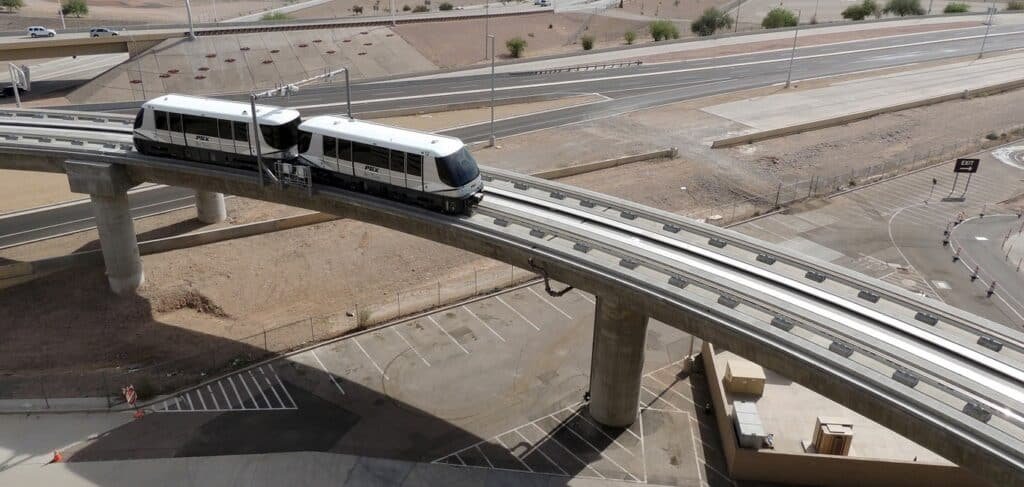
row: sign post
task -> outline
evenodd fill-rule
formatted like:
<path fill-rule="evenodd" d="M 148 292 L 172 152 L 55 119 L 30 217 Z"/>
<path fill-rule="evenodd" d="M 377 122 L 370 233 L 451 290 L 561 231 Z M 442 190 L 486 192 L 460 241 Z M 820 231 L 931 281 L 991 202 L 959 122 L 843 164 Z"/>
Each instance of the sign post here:
<path fill-rule="evenodd" d="M 955 175 L 952 187 L 948 197 L 943 201 L 964 201 L 973 174 L 977 172 L 980 164 L 980 159 L 974 158 L 958 158 L 955 163 L 954 170 Z M 959 176 L 962 172 L 968 174 L 964 189 L 959 197 L 952 196 L 956 192 Z"/>

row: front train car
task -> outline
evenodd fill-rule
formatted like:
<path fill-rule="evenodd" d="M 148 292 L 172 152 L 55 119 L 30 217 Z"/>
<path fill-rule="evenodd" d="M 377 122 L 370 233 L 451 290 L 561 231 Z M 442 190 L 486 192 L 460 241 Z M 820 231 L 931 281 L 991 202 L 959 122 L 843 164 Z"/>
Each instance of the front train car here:
<path fill-rule="evenodd" d="M 313 167 L 314 179 L 418 205 L 452 214 L 468 212 L 482 197 L 483 183 L 477 163 L 460 139 L 357 120 L 331 116 L 317 116 L 304 121 L 299 128 L 301 160 Z"/>
<path fill-rule="evenodd" d="M 297 157 L 298 127 L 301 122 L 300 113 L 295 110 L 256 104 L 256 116 L 260 130 L 252 131 L 252 106 L 248 103 L 170 94 L 151 99 L 143 105 L 136 118 L 133 139 L 137 150 L 144 154 L 249 169 L 256 167 L 257 145 L 261 156 L 272 166 L 275 161 L 288 161 Z"/>

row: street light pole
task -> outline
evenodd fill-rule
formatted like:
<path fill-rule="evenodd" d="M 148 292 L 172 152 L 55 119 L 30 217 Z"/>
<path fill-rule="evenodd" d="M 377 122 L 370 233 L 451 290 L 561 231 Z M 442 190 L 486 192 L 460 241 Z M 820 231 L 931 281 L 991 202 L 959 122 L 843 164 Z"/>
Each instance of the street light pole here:
<path fill-rule="evenodd" d="M 261 187 L 264 185 L 264 168 L 262 160 L 261 144 L 259 134 L 259 128 L 256 110 L 256 103 L 257 95 L 253 92 L 250 97 L 251 107 L 252 129 L 252 144 L 254 145 L 256 154 L 259 177 L 259 183 Z"/>
<path fill-rule="evenodd" d="M 990 8 L 989 17 L 986 27 L 985 35 L 984 35 L 982 44 L 978 55 L 978 59 L 981 59 L 983 57 L 985 46 L 987 42 L 987 38 L 989 34 L 994 18 L 994 14 L 996 10 L 995 5 L 995 1 L 993 0 L 993 4 Z"/>
<path fill-rule="evenodd" d="M 490 118 L 490 146 L 494 147 L 496 142 L 494 129 L 495 83 L 495 57 L 494 53 L 495 49 L 495 35 L 488 35 L 488 39 L 490 40 L 491 48 L 491 95 Z"/>
<path fill-rule="evenodd" d="M 488 51 L 487 53 L 488 48 L 487 44 L 488 40 L 491 36 L 489 30 L 489 3 L 485 3 L 485 40 L 484 59 L 487 59 Z"/>
<path fill-rule="evenodd" d="M 739 17 L 740 11 L 740 7 L 742 3 L 742 0 L 737 1 L 735 18 L 734 27 L 734 33 L 738 32 Z"/>
<path fill-rule="evenodd" d="M 194 41 L 196 37 L 194 31 L 190 1 L 191 0 L 185 0 L 185 4 L 187 13 L 189 28 L 189 38 Z"/>
<path fill-rule="evenodd" d="M 797 43 L 797 39 L 799 30 L 799 25 L 802 11 L 798 10 L 798 19 L 796 27 L 794 31 L 793 45 L 792 46 L 791 55 L 789 63 L 785 88 L 789 88 L 791 84 L 792 69 L 795 56 L 795 51 Z"/>

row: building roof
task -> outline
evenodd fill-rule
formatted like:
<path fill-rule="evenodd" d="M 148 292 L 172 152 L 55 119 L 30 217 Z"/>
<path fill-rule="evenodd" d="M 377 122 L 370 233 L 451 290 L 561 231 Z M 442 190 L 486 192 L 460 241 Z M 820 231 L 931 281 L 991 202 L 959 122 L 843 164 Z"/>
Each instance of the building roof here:
<path fill-rule="evenodd" d="M 250 103 L 223 100 L 175 94 L 169 94 L 149 100 L 142 106 L 158 110 L 169 111 L 191 115 L 245 122 L 251 122 Z M 279 125 L 287 123 L 300 117 L 300 113 L 296 110 L 257 104 L 257 118 L 260 124 L 273 125 Z"/>
<path fill-rule="evenodd" d="M 435 157 L 441 157 L 450 155 L 464 147 L 463 142 L 457 138 L 395 127 L 343 117 L 329 116 L 317 116 L 304 121 L 300 126 L 301 130 L 369 144 L 377 145 L 413 153 L 427 153 Z"/>

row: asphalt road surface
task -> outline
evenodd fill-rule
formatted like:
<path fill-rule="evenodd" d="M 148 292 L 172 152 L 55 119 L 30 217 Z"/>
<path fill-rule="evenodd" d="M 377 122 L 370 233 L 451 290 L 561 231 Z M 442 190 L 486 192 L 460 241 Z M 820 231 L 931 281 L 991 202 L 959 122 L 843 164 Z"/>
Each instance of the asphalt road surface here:
<path fill-rule="evenodd" d="M 495 81 L 497 97 L 598 93 L 607 96 L 607 100 L 496 121 L 493 132 L 498 138 L 625 113 L 700 97 L 781 83 L 785 81 L 789 64 L 789 50 L 757 53 L 584 72 L 569 72 L 535 75 L 509 73 L 498 76 Z M 797 80 L 912 64 L 975 54 L 981 49 L 985 26 L 796 49 L 792 77 Z M 490 99 L 490 77 L 475 76 L 356 83 L 351 86 L 354 112 L 431 106 L 456 102 Z M 68 232 L 67 225 L 85 225 L 87 211 L 71 205 L 13 218 L 0 219 L 1 247 Z M 274 99 L 275 104 L 301 109 L 305 116 L 345 112 L 344 87 L 340 84 L 309 89 L 288 98 Z M 1024 48 L 1024 30 L 1019 26 L 993 26 L 985 44 L 986 52 Z M 489 122 L 441 132 L 471 142 L 486 140 L 490 134 Z M 182 189 L 163 188 L 149 191 L 144 201 L 133 202 L 133 207 L 163 203 L 182 199 Z M 76 110 L 135 112 L 139 102 L 129 102 L 60 107 Z"/>

